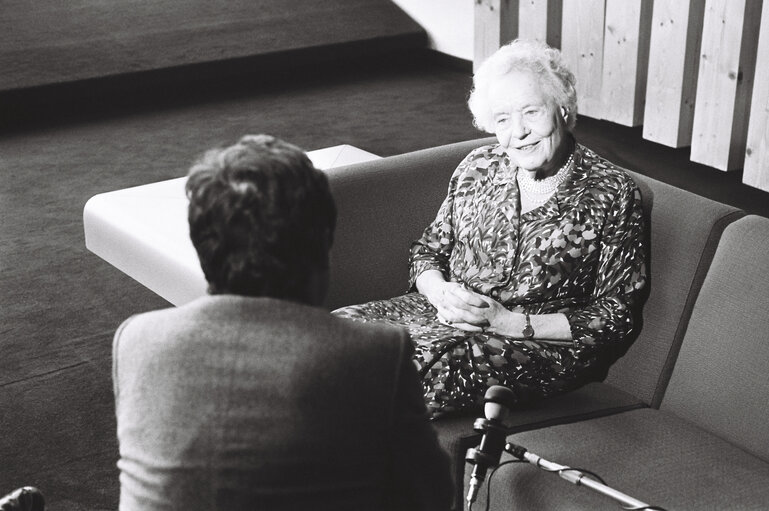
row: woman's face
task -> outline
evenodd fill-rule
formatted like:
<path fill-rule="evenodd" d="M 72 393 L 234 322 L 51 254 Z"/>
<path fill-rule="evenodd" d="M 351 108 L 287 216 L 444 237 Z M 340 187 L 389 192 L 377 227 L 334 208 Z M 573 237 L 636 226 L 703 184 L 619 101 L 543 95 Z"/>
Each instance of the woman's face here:
<path fill-rule="evenodd" d="M 557 158 L 560 148 L 567 138 L 564 116 L 564 111 L 556 105 L 554 100 L 544 91 L 536 74 L 526 71 L 514 71 L 495 80 L 491 85 L 488 91 L 493 118 L 494 131 L 499 142 L 506 150 L 513 163 L 528 171 L 542 171 L 547 174 L 561 163 Z"/>

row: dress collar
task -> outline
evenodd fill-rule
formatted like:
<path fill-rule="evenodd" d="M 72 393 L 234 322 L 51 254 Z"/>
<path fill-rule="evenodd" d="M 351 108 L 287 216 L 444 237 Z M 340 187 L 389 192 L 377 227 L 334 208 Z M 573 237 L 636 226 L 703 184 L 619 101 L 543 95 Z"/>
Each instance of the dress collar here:
<path fill-rule="evenodd" d="M 578 201 L 585 191 L 584 184 L 588 171 L 583 162 L 586 148 L 575 142 L 573 155 L 574 161 L 571 173 L 559 186 L 553 195 L 545 203 L 522 216 L 533 215 L 538 218 L 559 216 L 564 206 Z M 509 157 L 501 146 L 497 145 L 491 149 L 491 153 L 496 156 L 497 165 L 490 169 L 489 173 L 491 181 L 494 185 L 502 185 L 514 183 L 518 172 L 518 168 L 513 168 Z M 519 194 L 518 187 L 514 186 L 514 194 Z"/>
<path fill-rule="evenodd" d="M 538 218 L 552 218 L 559 217 L 564 208 L 579 201 L 585 190 L 584 185 L 584 181 L 587 173 L 583 161 L 584 154 L 583 147 L 575 143 L 573 155 L 574 161 L 571 172 L 567 178 L 560 184 L 553 195 L 540 208 L 536 208 L 526 213 L 535 215 Z"/>

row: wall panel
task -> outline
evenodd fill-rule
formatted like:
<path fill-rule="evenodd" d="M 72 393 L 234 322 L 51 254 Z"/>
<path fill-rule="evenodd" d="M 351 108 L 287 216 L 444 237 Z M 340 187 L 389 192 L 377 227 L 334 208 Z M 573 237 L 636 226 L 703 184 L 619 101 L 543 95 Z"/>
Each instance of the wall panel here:
<path fill-rule="evenodd" d="M 636 126 L 642 123 L 643 117 L 647 76 L 649 39 L 652 9 L 652 0 L 607 0 L 605 15 L 604 50 L 602 72 L 602 106 L 603 118 L 626 126 Z"/>
<path fill-rule="evenodd" d="M 700 47 L 705 0 L 655 0 L 653 8 L 643 134 L 643 138 L 672 147 L 690 146 L 696 89 Z"/>
<path fill-rule="evenodd" d="M 751 103 L 743 179 L 743 183 L 769 192 L 769 8 L 764 7 L 761 18 L 754 86 Z"/>
<path fill-rule="evenodd" d="M 705 7 L 691 147 L 691 160 L 723 170 L 733 170 L 742 167 L 746 145 L 747 125 L 754 72 L 761 7 L 761 0 L 707 0 Z"/>
<path fill-rule="evenodd" d="M 519 11 L 519 16 L 518 37 L 528 39 L 532 39 L 544 42 L 553 47 L 557 48 L 561 48 L 561 34 L 562 12 L 563 7 L 562 0 L 520 0 Z"/>
<path fill-rule="evenodd" d="M 602 99 L 601 92 L 604 34 L 605 0 L 568 0 L 563 3 L 562 27 L 561 34 L 561 48 L 563 56 L 576 76 L 579 109 L 579 113 L 593 118 L 602 118 Z"/>
<path fill-rule="evenodd" d="M 517 0 L 475 0 L 474 15 L 474 54 L 473 63 L 475 69 L 501 46 L 517 37 L 519 4 Z"/>

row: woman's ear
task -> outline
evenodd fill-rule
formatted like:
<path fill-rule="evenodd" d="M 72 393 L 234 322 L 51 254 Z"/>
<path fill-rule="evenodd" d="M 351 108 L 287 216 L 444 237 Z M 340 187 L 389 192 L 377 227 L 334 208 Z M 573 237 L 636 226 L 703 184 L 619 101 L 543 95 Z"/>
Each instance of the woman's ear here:
<path fill-rule="evenodd" d="M 561 115 L 564 121 L 567 121 L 568 117 L 568 109 L 565 107 L 562 106 L 560 107 Z"/>

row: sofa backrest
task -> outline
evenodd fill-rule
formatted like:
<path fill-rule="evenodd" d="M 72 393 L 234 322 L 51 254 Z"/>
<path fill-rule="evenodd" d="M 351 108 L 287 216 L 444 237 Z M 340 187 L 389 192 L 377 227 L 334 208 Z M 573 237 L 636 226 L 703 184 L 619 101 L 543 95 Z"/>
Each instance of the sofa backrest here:
<path fill-rule="evenodd" d="M 634 395 L 653 407 L 659 406 L 672 370 L 694 303 L 724 227 L 744 214 L 738 209 L 703 197 L 634 172 L 629 172 L 641 190 L 648 234 L 648 296 L 644 303 L 640 328 L 637 338 L 626 354 L 613 365 L 605 381 Z"/>
<path fill-rule="evenodd" d="M 475 140 L 432 148 L 349 166 L 329 169 L 327 173 L 338 210 L 337 228 L 331 254 L 331 283 L 325 305 L 331 309 L 346 305 L 393 297 L 406 293 L 408 285 L 408 257 L 410 245 L 434 218 L 447 192 L 450 177 L 458 164 L 473 148 L 483 145 L 484 141 Z"/>
<path fill-rule="evenodd" d="M 764 460 L 769 461 L 769 319 L 769 218 L 748 216 L 728 226 L 725 230 L 696 302 L 674 371 L 662 403 L 661 408 L 693 422 Z"/>
<path fill-rule="evenodd" d="M 460 161 L 475 147 L 494 142 L 494 138 L 485 138 L 423 150 L 364 163 L 329 170 L 328 175 L 339 213 L 337 229 L 331 257 L 331 284 L 326 304 L 331 309 L 345 305 L 392 297 L 407 292 L 409 246 L 433 219 L 447 192 L 449 178 Z M 696 296 L 723 227 L 740 215 L 739 210 L 632 172 L 631 174 L 641 188 L 650 240 L 649 270 L 650 276 L 649 295 L 643 310 L 643 323 L 638 338 L 624 357 L 617 362 L 610 372 L 607 381 L 654 406 L 660 402 Z"/>

